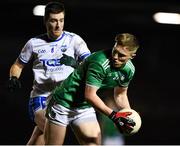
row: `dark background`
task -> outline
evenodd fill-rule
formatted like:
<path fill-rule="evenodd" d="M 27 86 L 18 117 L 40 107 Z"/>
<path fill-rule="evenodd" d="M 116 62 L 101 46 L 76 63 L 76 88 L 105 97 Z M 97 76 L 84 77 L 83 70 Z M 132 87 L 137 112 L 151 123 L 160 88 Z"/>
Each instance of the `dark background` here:
<path fill-rule="evenodd" d="M 180 89 L 179 82 L 179 72 L 180 25 L 168 25 L 158 24 L 153 20 L 152 15 L 156 12 L 160 11 L 165 12 L 176 12 L 180 13 L 180 2 L 177 0 L 92 0 L 66 0 L 65 3 L 66 10 L 65 29 L 66 30 L 79 34 L 87 43 L 92 52 L 100 49 L 111 48 L 114 44 L 114 38 L 117 33 L 128 32 L 135 34 L 140 39 L 141 47 L 138 51 L 137 56 L 133 61 L 136 67 L 136 74 L 129 88 L 129 100 L 133 108 L 140 112 L 142 119 L 142 125 L 141 129 L 136 135 L 126 138 L 126 144 L 180 144 L 179 128 L 180 118 L 180 111 L 179 104 L 180 100 L 179 93 Z M 30 38 L 45 32 L 42 17 L 37 17 L 33 16 L 32 11 L 33 7 L 38 4 L 45 4 L 49 1 L 21 0 L 13 0 L 0 1 L 0 71 L 1 69 L 0 79 L 0 144 L 26 144 L 32 132 L 33 126 L 28 116 L 28 101 L 33 79 L 31 68 L 31 62 L 24 70 L 20 79 L 23 85 L 22 90 L 13 93 L 9 93 L 5 86 L 9 76 L 9 68 L 17 57 L 26 41 Z M 66 140 L 70 142 L 74 140 L 70 139 Z"/>

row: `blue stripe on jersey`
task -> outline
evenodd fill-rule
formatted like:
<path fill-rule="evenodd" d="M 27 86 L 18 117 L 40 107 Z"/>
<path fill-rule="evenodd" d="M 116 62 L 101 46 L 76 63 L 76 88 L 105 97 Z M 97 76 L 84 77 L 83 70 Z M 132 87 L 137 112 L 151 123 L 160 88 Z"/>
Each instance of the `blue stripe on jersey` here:
<path fill-rule="evenodd" d="M 24 60 L 20 55 L 18 58 L 20 62 L 24 63 L 25 64 L 29 63 L 28 62 Z"/>
<path fill-rule="evenodd" d="M 79 58 L 79 61 L 81 61 L 85 59 L 86 58 L 92 54 L 90 53 L 86 53 L 82 54 Z"/>

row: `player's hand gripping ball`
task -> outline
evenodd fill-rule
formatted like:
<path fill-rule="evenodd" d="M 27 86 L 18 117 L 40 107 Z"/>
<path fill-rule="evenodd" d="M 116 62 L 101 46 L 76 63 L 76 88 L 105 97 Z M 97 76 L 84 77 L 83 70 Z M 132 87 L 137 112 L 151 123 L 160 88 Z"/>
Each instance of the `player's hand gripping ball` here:
<path fill-rule="evenodd" d="M 142 123 L 140 115 L 134 110 L 132 109 L 123 109 L 118 112 L 113 111 L 109 117 L 115 124 L 116 125 L 118 129 L 123 135 L 128 136 L 132 135 L 138 132 L 141 126 L 141 122 Z"/>
<path fill-rule="evenodd" d="M 136 125 L 132 126 L 132 130 L 128 131 L 125 130 L 123 134 L 128 136 L 131 135 L 132 135 L 138 132 L 141 126 L 142 122 L 140 115 L 138 114 L 139 113 L 132 109 L 123 109 L 119 111 L 122 112 L 131 112 L 131 114 L 127 116 L 129 118 L 135 122 L 135 124 Z"/>

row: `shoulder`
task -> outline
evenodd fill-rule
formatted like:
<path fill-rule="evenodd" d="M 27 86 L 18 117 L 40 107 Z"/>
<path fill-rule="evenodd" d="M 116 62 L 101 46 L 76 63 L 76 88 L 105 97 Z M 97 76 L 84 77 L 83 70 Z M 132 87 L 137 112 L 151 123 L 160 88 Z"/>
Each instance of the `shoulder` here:
<path fill-rule="evenodd" d="M 32 45 L 40 44 L 48 41 L 48 37 L 47 34 L 40 34 L 42 35 L 38 35 L 29 39 L 27 42 L 27 44 Z"/>
<path fill-rule="evenodd" d="M 128 61 L 123 68 L 124 72 L 126 72 L 126 74 L 130 77 L 134 76 L 135 71 L 135 67 L 132 62 L 133 61 L 129 60 Z"/>
<path fill-rule="evenodd" d="M 135 67 L 132 62 L 133 61 L 129 60 L 128 61 L 126 64 L 126 68 L 132 72 L 134 73 L 135 71 Z"/>
<path fill-rule="evenodd" d="M 94 63 L 98 64 L 104 68 L 105 68 L 109 67 L 110 61 L 110 57 L 108 53 L 106 52 L 109 50 L 99 50 L 101 51 L 94 52 L 87 58 L 90 62 L 94 62 Z"/>
<path fill-rule="evenodd" d="M 72 32 L 66 31 L 63 32 L 65 36 L 73 37 L 77 35 L 76 34 Z"/>
<path fill-rule="evenodd" d="M 64 30 L 64 35 L 70 37 L 71 37 L 75 39 L 82 39 L 81 36 L 73 32 L 65 31 Z"/>
<path fill-rule="evenodd" d="M 30 42 L 38 41 L 45 40 L 48 38 L 47 35 L 48 34 L 42 34 L 35 36 L 29 39 L 29 43 Z"/>
<path fill-rule="evenodd" d="M 99 51 L 93 52 L 91 56 L 91 58 L 95 59 L 97 60 L 93 60 L 99 62 L 100 60 L 100 62 L 110 58 L 109 50 L 101 50 Z"/>

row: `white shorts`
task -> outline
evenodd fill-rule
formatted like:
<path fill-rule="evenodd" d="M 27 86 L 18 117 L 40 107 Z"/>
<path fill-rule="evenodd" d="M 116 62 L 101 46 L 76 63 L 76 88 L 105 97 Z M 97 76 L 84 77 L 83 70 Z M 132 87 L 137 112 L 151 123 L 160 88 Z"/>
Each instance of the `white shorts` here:
<path fill-rule="evenodd" d="M 93 121 L 97 122 L 97 119 L 96 114 L 94 108 L 91 107 L 82 109 L 75 108 L 71 109 L 69 109 L 56 103 L 54 104 L 53 104 L 49 107 L 48 107 L 46 112 L 46 116 L 49 120 L 51 122 L 58 125 L 65 126 L 73 124 L 74 125 L 78 125 L 80 122 Z"/>

